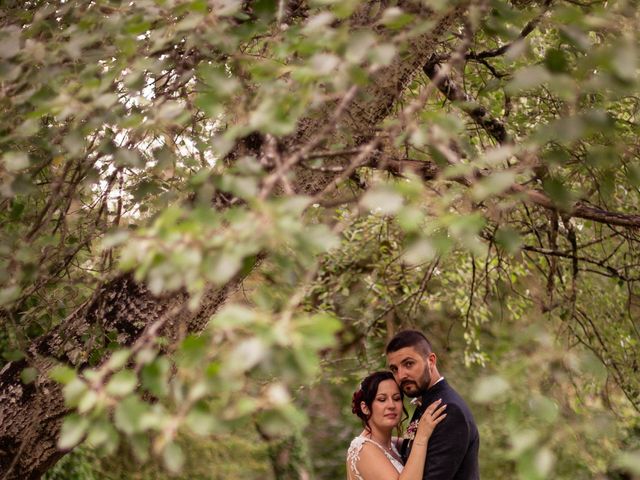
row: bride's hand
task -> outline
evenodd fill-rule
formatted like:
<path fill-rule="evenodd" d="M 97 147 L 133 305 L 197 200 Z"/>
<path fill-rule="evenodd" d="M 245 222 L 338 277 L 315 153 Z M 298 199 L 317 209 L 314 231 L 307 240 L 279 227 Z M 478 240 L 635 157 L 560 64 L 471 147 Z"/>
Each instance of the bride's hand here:
<path fill-rule="evenodd" d="M 442 400 L 437 400 L 429 405 L 423 414 L 418 424 L 418 425 L 415 437 L 415 441 L 419 442 L 422 441 L 426 442 L 433 432 L 437 424 L 441 422 L 447 415 L 443 412 L 446 408 L 446 404 L 441 406 Z"/>

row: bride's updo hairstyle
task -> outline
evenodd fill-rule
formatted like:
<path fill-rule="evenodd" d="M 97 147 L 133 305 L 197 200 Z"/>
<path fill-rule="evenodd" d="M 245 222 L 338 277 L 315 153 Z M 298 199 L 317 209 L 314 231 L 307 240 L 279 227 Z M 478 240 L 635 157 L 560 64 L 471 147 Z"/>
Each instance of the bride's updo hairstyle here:
<path fill-rule="evenodd" d="M 392 373 L 388 371 L 377 371 L 367 376 L 361 383 L 358 389 L 354 393 L 352 399 L 352 412 L 361 419 L 366 430 L 371 431 L 370 427 L 368 422 L 371 414 L 367 415 L 362 410 L 361 404 L 363 401 L 371 413 L 372 405 L 377 393 L 379 384 L 383 381 L 390 380 L 395 381 Z M 406 417 L 408 415 L 403 405 L 403 411 Z M 402 399 L 405 397 L 399 388 L 400 394 Z"/>

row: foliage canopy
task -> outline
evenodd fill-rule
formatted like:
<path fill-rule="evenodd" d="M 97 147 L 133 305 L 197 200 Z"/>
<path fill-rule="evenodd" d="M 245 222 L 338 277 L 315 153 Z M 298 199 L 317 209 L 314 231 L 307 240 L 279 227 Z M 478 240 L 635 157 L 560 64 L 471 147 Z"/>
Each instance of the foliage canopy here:
<path fill-rule="evenodd" d="M 7 421 L 0 429 L 0 466 L 15 475 L 40 474 L 78 443 L 110 455 L 125 443 L 139 460 L 160 459 L 169 471 L 180 472 L 186 458 L 180 432 L 216 439 L 250 430 L 269 446 L 276 478 L 298 478 L 302 469 L 318 478 L 341 477 L 344 449 L 358 427 L 348 413 L 350 391 L 364 372 L 385 366 L 381 353 L 386 337 L 402 327 L 420 327 L 434 340 L 444 372 L 471 402 L 481 427 L 483 476 L 511 478 L 621 478 L 640 474 L 639 233 L 640 174 L 637 5 L 631 1 L 378 1 L 96 0 L 6 1 L 0 14 L 0 218 L 1 392 Z M 26 443 L 45 444 L 42 464 L 32 463 L 24 452 Z M 34 425 L 49 407 L 66 419 L 50 418 L 53 433 Z M 278 449 L 294 452 L 283 465 Z"/>

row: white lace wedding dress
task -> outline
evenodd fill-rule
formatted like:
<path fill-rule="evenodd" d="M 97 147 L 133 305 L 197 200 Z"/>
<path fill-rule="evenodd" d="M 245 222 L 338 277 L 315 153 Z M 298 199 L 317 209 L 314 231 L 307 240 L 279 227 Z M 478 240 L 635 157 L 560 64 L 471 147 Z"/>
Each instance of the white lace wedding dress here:
<path fill-rule="evenodd" d="M 347 452 L 348 478 L 351 480 L 364 480 L 357 468 L 357 463 L 359 459 L 360 452 L 365 442 L 371 443 L 381 450 L 397 471 L 400 473 L 403 469 L 402 463 L 398 460 L 379 444 L 373 440 L 362 436 L 357 436 L 352 441 Z M 399 458 L 400 456 L 396 448 L 395 441 L 390 443 L 394 454 Z"/>

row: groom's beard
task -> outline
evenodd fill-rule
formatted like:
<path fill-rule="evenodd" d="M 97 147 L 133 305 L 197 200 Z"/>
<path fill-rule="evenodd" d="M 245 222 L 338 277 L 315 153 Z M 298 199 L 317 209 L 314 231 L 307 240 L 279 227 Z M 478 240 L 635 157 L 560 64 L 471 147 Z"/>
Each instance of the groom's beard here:
<path fill-rule="evenodd" d="M 403 381 L 400 385 L 401 389 L 405 395 L 411 398 L 421 397 L 427 390 L 430 383 L 431 377 L 429 372 L 426 367 L 421 377 L 418 381 L 408 380 Z"/>

